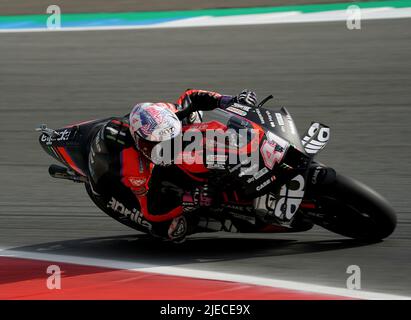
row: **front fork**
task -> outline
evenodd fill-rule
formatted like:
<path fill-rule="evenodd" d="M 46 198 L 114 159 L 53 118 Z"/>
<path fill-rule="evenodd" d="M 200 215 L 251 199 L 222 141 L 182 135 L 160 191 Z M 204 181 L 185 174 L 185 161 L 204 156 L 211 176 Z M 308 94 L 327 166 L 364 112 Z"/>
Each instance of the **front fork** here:
<path fill-rule="evenodd" d="M 300 206 L 300 208 L 305 216 L 308 217 L 321 215 L 320 211 L 321 209 L 320 204 L 317 202 L 316 197 L 319 188 L 325 188 L 334 182 L 336 178 L 336 171 L 332 168 L 325 165 L 317 162 L 313 162 L 310 167 L 308 171 L 306 180 L 307 186 L 305 197 Z"/>
<path fill-rule="evenodd" d="M 297 213 L 302 212 L 304 216 L 306 212 L 315 212 L 317 208 L 317 204 L 315 200 L 315 192 L 318 187 L 323 187 L 331 183 L 335 180 L 335 170 L 317 162 L 312 161 L 309 165 L 307 169 L 297 175 L 275 192 L 270 192 L 254 200 L 254 207 L 257 213 L 264 217 L 267 222 L 271 221 L 286 226 L 290 227 L 302 216 Z"/>

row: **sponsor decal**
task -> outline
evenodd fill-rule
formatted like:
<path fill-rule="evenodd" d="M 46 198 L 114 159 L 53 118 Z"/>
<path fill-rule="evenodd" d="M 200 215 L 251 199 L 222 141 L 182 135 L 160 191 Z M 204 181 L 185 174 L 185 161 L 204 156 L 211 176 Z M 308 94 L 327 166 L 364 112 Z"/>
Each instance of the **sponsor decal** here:
<path fill-rule="evenodd" d="M 294 124 L 290 115 L 288 113 L 286 117 L 287 118 L 291 132 L 292 134 L 296 134 L 296 130 Z"/>
<path fill-rule="evenodd" d="M 213 169 L 224 170 L 226 167 L 226 162 L 228 158 L 228 156 L 220 154 L 214 155 L 215 154 L 211 154 L 206 156 L 206 167 L 209 169 Z"/>
<path fill-rule="evenodd" d="M 250 163 L 252 161 L 249 158 L 242 160 L 240 163 L 229 169 L 230 174 L 231 173 L 237 170 L 241 167 L 246 165 Z"/>
<path fill-rule="evenodd" d="M 221 205 L 225 206 L 223 207 L 225 208 L 234 210 L 244 212 L 252 212 L 252 207 L 245 205 L 239 205 L 228 203 L 226 203 Z"/>
<path fill-rule="evenodd" d="M 297 211 L 303 199 L 305 191 L 305 181 L 302 175 L 299 175 L 291 180 L 291 182 L 281 188 L 279 196 L 274 196 L 276 195 L 270 193 L 267 198 L 266 203 L 266 209 L 278 218 L 284 221 L 290 221 L 293 217 Z"/>
<path fill-rule="evenodd" d="M 280 126 L 284 126 L 284 121 L 282 115 L 279 113 L 275 113 L 276 118 L 278 123 Z"/>
<path fill-rule="evenodd" d="M 43 134 L 41 136 L 41 142 L 43 142 L 47 144 L 45 145 L 50 145 L 54 142 L 68 141 L 71 133 L 71 130 L 66 129 L 62 131 L 57 131 L 56 135 L 53 137 L 47 136 L 49 135 Z"/>
<path fill-rule="evenodd" d="M 258 109 L 255 109 L 256 113 L 258 116 L 260 120 L 260 122 L 263 126 L 265 124 L 265 120 L 260 110 L 261 109 L 256 108 Z"/>
<path fill-rule="evenodd" d="M 254 176 L 255 179 L 258 179 L 270 171 L 266 168 L 263 168 L 263 169 L 257 172 Z"/>
<path fill-rule="evenodd" d="M 265 167 L 253 175 L 253 177 L 247 180 L 247 183 L 251 183 L 254 182 L 254 181 L 259 179 L 263 176 L 269 172 L 269 170 Z"/>
<path fill-rule="evenodd" d="M 269 122 L 270 126 L 274 128 L 275 127 L 275 123 L 273 119 L 272 113 L 271 112 L 267 110 L 266 112 L 267 118 Z"/>
<path fill-rule="evenodd" d="M 177 238 L 182 236 L 186 233 L 187 227 L 186 221 L 182 219 L 177 219 L 179 220 L 174 219 L 171 224 L 168 231 L 168 234 L 170 238 Z"/>
<path fill-rule="evenodd" d="M 210 163 L 205 166 L 209 169 L 225 170 L 226 168 L 225 164 L 219 163 Z"/>
<path fill-rule="evenodd" d="M 236 103 L 234 103 L 233 106 L 238 109 L 241 110 L 246 111 L 244 112 L 248 112 L 252 109 L 251 107 Z"/>
<path fill-rule="evenodd" d="M 142 213 L 135 208 L 131 210 L 127 209 L 122 203 L 118 201 L 117 201 L 113 196 L 107 205 L 107 208 L 111 208 L 114 211 L 120 214 L 124 217 L 132 221 L 137 223 L 142 226 L 150 230 L 152 229 L 152 225 L 148 221 L 144 219 Z"/>
<path fill-rule="evenodd" d="M 216 155 L 207 155 L 206 158 L 206 162 L 208 163 L 212 163 L 217 162 L 224 163 L 226 162 L 228 157 L 227 155 L 218 154 Z"/>
<path fill-rule="evenodd" d="M 309 129 L 307 135 L 302 139 L 302 143 L 306 152 L 309 154 L 316 154 L 324 148 L 328 141 L 330 137 L 330 127 L 323 126 L 318 123 L 313 123 Z"/>
<path fill-rule="evenodd" d="M 239 173 L 238 177 L 243 177 L 245 175 L 250 175 L 250 171 L 251 173 L 253 172 L 258 168 L 258 164 L 253 164 L 253 165 L 247 168 L 241 170 L 240 175 Z"/>
<path fill-rule="evenodd" d="M 137 187 L 141 187 L 141 186 L 145 185 L 145 184 L 147 180 L 146 178 L 136 177 L 129 177 L 128 179 L 132 186 Z"/>
<path fill-rule="evenodd" d="M 257 185 L 256 191 L 260 191 L 261 190 L 265 187 L 269 185 L 272 181 L 272 178 L 276 179 L 273 177 L 269 179 L 268 179 L 258 186 Z"/>
<path fill-rule="evenodd" d="M 239 115 L 242 116 L 246 116 L 247 114 L 247 112 L 240 110 L 234 107 L 229 107 L 225 109 L 227 110 L 234 113 Z"/>
<path fill-rule="evenodd" d="M 158 132 L 159 135 L 162 136 L 168 136 L 172 135 L 175 131 L 175 127 L 169 127 L 164 129 L 163 129 Z"/>
<path fill-rule="evenodd" d="M 286 131 L 284 126 L 285 126 L 284 120 L 283 117 L 280 113 L 275 113 L 276 118 L 279 125 L 280 125 L 281 131 L 285 133 Z"/>

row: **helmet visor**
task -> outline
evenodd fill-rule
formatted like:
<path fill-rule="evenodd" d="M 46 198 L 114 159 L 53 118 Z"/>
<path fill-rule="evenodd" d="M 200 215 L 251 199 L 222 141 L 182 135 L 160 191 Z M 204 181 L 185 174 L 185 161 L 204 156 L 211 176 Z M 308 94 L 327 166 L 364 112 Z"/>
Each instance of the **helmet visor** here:
<path fill-rule="evenodd" d="M 155 164 L 160 165 L 168 165 L 173 164 L 180 150 L 177 143 L 178 139 L 174 138 L 166 141 L 154 142 L 142 138 L 137 134 L 135 134 L 136 148 L 144 154 L 149 160 Z M 181 136 L 179 135 L 177 138 Z"/>
<path fill-rule="evenodd" d="M 140 137 L 136 132 L 134 135 L 137 150 L 138 150 L 141 152 L 150 160 L 152 159 L 152 155 L 154 147 L 160 142 L 155 142 L 149 141 Z"/>

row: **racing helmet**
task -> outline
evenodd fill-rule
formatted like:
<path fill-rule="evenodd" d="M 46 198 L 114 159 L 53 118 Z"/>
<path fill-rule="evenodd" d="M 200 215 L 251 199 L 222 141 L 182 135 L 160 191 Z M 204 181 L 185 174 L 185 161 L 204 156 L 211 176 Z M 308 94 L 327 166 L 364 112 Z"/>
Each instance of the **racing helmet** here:
<path fill-rule="evenodd" d="M 170 104 L 145 102 L 147 103 L 140 103 L 134 106 L 129 116 L 130 132 L 135 142 L 136 148 L 146 156 L 152 163 L 163 165 L 173 161 L 171 154 L 164 155 L 164 151 L 160 156 L 159 152 L 161 148 L 155 148 L 156 146 L 160 147 L 166 145 L 170 146 L 173 139 L 180 135 L 182 131 L 182 126 L 180 121 L 171 109 L 174 106 Z M 168 159 L 169 161 L 164 162 L 163 159 Z"/>

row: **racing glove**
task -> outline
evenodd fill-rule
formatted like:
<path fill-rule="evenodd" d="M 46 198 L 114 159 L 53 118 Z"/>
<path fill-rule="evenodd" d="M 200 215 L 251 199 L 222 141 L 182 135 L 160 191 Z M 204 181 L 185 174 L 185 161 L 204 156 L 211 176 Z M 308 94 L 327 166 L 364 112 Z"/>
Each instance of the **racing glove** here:
<path fill-rule="evenodd" d="M 256 107 L 257 103 L 257 96 L 255 92 L 247 89 L 244 89 L 240 94 L 235 97 L 235 101 L 241 104 L 244 104 L 252 107 Z"/>

